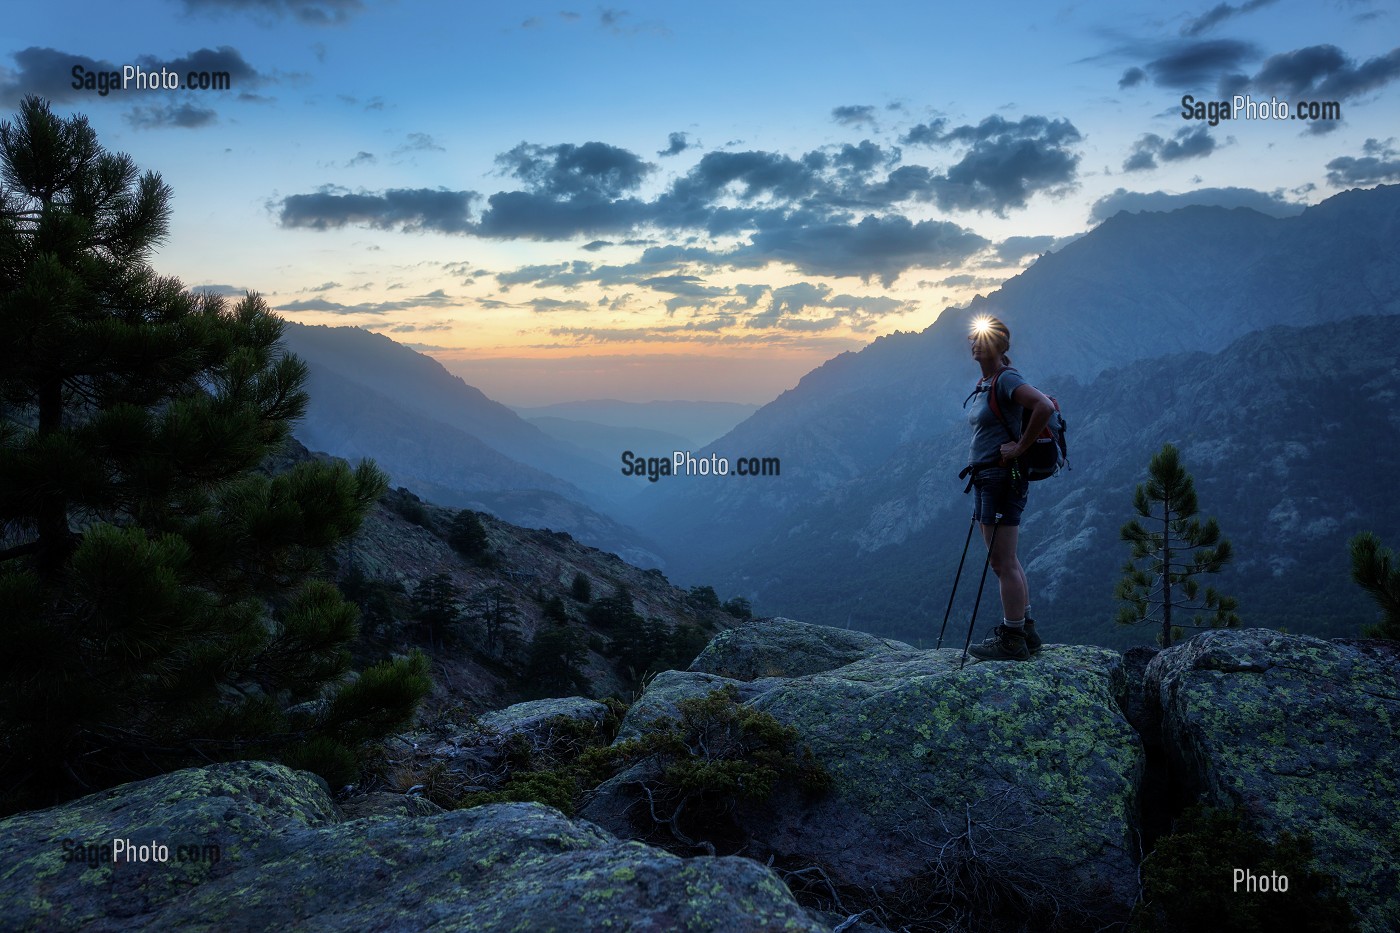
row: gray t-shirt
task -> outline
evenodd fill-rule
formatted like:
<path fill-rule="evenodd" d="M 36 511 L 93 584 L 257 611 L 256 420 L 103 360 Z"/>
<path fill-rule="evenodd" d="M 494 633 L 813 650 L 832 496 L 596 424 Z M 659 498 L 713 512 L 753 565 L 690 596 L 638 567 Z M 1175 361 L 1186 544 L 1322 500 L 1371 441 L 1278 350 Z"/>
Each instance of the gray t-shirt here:
<path fill-rule="evenodd" d="M 998 459 L 1000 445 L 1014 439 L 1019 440 L 1022 420 L 1022 407 L 1011 399 L 1016 388 L 1027 383 L 1015 369 L 1004 369 L 996 381 L 999 406 L 1006 423 L 1015 437 L 1008 436 L 1007 430 L 992 410 L 989 401 L 990 381 L 981 384 L 966 406 L 969 410 L 968 420 L 973 429 L 969 458 L 969 463 L 979 463 Z"/>

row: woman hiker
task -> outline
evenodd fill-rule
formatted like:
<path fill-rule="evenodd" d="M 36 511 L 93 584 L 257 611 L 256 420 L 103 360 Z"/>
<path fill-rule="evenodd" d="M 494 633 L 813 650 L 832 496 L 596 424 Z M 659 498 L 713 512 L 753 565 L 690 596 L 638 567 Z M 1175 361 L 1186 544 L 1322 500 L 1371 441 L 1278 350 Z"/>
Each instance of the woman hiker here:
<path fill-rule="evenodd" d="M 987 640 L 970 648 L 969 653 L 980 660 L 1026 660 L 1041 648 L 1042 641 L 1036 632 L 1034 620 L 1028 616 L 1029 594 L 1025 573 L 1017 556 L 1019 524 L 1027 502 L 1028 484 L 1015 461 L 1024 455 L 1055 411 L 1050 400 L 1009 367 L 1010 328 L 993 316 L 975 319 L 970 337 L 972 359 L 980 365 L 982 377 L 964 407 L 970 403 L 969 421 L 973 429 L 969 463 L 975 495 L 973 520 L 980 524 L 983 537 L 990 550 L 989 565 L 998 578 L 1003 619 Z M 994 385 L 1001 417 L 991 408 L 990 397 Z M 1030 410 L 1030 420 L 1023 434 L 1020 430 L 1023 410 Z"/>

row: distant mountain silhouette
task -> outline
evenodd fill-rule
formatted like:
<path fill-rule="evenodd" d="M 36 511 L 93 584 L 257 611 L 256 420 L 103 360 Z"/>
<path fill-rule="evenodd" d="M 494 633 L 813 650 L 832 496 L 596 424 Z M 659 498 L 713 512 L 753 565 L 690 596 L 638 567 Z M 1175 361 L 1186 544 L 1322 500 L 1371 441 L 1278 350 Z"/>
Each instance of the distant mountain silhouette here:
<path fill-rule="evenodd" d="M 531 407 L 512 406 L 516 412 L 534 424 L 544 417 L 578 421 L 615 428 L 652 430 L 678 436 L 684 441 L 683 449 L 697 448 L 724 435 L 758 409 L 758 405 L 723 402 L 676 400 L 629 402 L 614 399 L 596 399 L 563 402 L 545 406 Z M 608 465 L 616 461 L 618 453 L 614 451 Z"/>
<path fill-rule="evenodd" d="M 284 343 L 310 366 L 310 406 L 294 433 L 307 447 L 350 459 L 371 457 L 390 474 L 395 485 L 408 485 L 441 504 L 484 509 L 517 524 L 552 527 L 575 535 L 584 543 L 621 554 L 638 563 L 654 567 L 663 563 L 655 546 L 642 535 L 606 515 L 613 507 L 604 490 L 620 481 L 616 468 L 607 469 L 591 454 L 548 435 L 444 369 L 438 362 L 379 335 L 357 328 L 311 327 L 287 322 Z"/>
<path fill-rule="evenodd" d="M 1147 461 L 1166 441 L 1176 444 L 1196 482 L 1203 517 L 1216 516 L 1237 557 L 1210 585 L 1238 598 L 1246 625 L 1284 626 L 1294 633 L 1350 637 L 1375 616 L 1374 605 L 1349 579 L 1348 538 L 1370 529 L 1395 546 L 1400 510 L 1389 476 L 1400 457 L 1400 437 L 1386 411 L 1400 395 L 1400 367 L 1389 353 L 1358 353 L 1356 348 L 1400 346 L 1400 316 L 1371 316 L 1305 328 L 1277 327 L 1247 335 L 1218 354 L 1177 354 L 1106 372 L 1087 385 L 1067 381 L 1057 395 L 1071 417 L 1071 471 L 1033 486 L 1019 553 L 1032 585 L 1034 614 L 1057 640 L 1119 647 L 1151 642 L 1153 631 L 1115 627 L 1112 589 L 1129 554 L 1117 531 L 1133 514 L 1133 489 L 1146 479 Z M 879 467 L 793 509 L 788 527 L 776 526 L 705 569 L 705 580 L 753 599 L 757 611 L 793 614 L 915 642 L 936 638 L 972 510 L 956 474 L 966 457 L 967 430 L 956 424 L 937 435 L 898 446 Z M 954 616 L 964 635 L 981 560 L 975 543 Z M 984 629 L 995 621 L 997 605 L 991 578 L 981 611 Z"/>
<path fill-rule="evenodd" d="M 1314 325 L 1367 315 L 1400 314 L 1400 185 L 1340 194 L 1292 218 L 1274 219 L 1249 210 L 1194 207 L 1168 213 L 1121 214 L 1011 280 L 995 293 L 946 312 L 924 332 L 895 334 L 829 361 L 712 446 L 719 454 L 780 456 L 782 479 L 659 482 L 647 509 L 630 517 L 659 540 L 684 542 L 668 555 L 670 572 L 681 580 L 717 583 L 755 598 L 757 609 L 794 614 L 811 621 L 843 625 L 855 610 L 836 593 L 881 593 L 893 586 L 881 567 L 806 560 L 786 551 L 794 548 L 810 558 L 820 532 L 852 543 L 860 529 L 881 518 L 846 510 L 881 483 L 894 482 L 895 463 L 911 445 L 938 443 L 924 450 L 923 469 L 898 475 L 904 496 L 917 495 L 925 512 L 954 507 L 943 471 L 965 461 L 967 436 L 961 404 L 977 375 L 965 339 L 969 317 L 989 312 L 1007 321 L 1013 331 L 1012 360 L 1034 383 L 1076 402 L 1068 407 L 1073 445 L 1156 414 L 1169 394 L 1190 391 L 1183 371 L 1159 370 L 1158 383 L 1141 396 L 1097 377 L 1139 361 L 1190 351 L 1214 353 L 1253 331 L 1279 324 Z M 1302 429 L 1290 420 L 1290 407 L 1304 401 L 1281 389 L 1275 434 L 1259 443 L 1274 443 Z M 1166 436 L 1131 450 L 1128 464 L 1141 469 Z M 1246 353 L 1212 363 L 1259 378 Z M 1364 336 L 1360 344 L 1328 354 L 1368 352 L 1395 345 Z M 1085 404 L 1116 400 L 1125 407 L 1103 409 L 1098 421 L 1086 420 Z M 1110 541 L 1108 588 L 1123 553 Z M 1105 503 L 1119 524 L 1128 518 L 1117 501 Z M 1284 535 L 1275 546 L 1286 561 L 1293 545 Z M 1075 386 L 1092 382 L 1095 395 L 1081 396 Z M 1231 393 L 1225 393 L 1198 402 L 1222 405 Z M 1312 349 L 1306 340 L 1289 352 L 1305 355 Z M 1192 442 L 1230 441 L 1227 436 L 1192 438 Z M 1330 333 L 1324 327 L 1307 339 L 1317 343 Z M 807 592 L 801 607 L 782 601 Z M 1300 520 L 1317 505 L 1302 502 Z"/>

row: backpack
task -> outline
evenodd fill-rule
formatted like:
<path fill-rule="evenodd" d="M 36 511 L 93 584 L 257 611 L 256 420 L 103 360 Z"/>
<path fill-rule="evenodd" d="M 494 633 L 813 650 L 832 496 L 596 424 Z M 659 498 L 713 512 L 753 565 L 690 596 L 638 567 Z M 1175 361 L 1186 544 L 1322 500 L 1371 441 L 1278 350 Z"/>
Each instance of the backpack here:
<path fill-rule="evenodd" d="M 1028 481 L 1039 481 L 1055 475 L 1063 468 L 1068 468 L 1066 436 L 1067 424 L 1063 417 L 1056 399 L 1052 396 L 1047 396 L 1054 407 L 1054 411 L 1045 427 L 1028 452 L 1021 460 Z M 989 405 L 1013 442 L 1019 440 L 1004 417 L 998 401 L 997 384 L 1001 373 L 1010 367 L 1000 370 L 993 378 L 989 393 Z M 1023 408 L 1021 429 L 1023 434 L 1030 420 L 1030 411 Z"/>

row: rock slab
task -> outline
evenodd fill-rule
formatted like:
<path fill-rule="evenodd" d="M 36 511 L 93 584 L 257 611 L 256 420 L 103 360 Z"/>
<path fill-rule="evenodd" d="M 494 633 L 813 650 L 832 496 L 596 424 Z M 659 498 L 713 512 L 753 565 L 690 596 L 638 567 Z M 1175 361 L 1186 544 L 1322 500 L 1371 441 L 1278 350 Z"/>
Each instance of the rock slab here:
<path fill-rule="evenodd" d="M 880 900 L 916 896 L 935 877 L 948 881 L 962 872 L 1004 873 L 1006 866 L 1021 866 L 1028 886 L 1090 920 L 1104 923 L 1125 919 L 1137 897 L 1138 793 L 1144 757 L 1141 743 L 1118 706 L 1125 689 L 1118 653 L 1090 647 L 1048 646 L 1032 663 L 972 664 L 959 671 L 957 650 L 921 651 L 875 639 L 853 645 L 841 630 L 783 622 L 772 659 L 763 645 L 769 622 L 723 633 L 687 672 L 667 672 L 656 677 L 625 719 L 618 741 L 637 735 L 651 718 L 674 713 L 676 702 L 732 684 L 741 701 L 794 728 L 834 779 L 830 792 L 814 801 L 783 793 L 761 806 L 742 806 L 737 821 L 751 837 L 751 851 L 794 869 L 814 865 L 839 889 Z M 639 773 L 626 773 L 605 784 L 580 813 L 619 834 L 635 833 Z M 726 675 L 761 674 L 776 665 L 782 655 L 800 675 L 741 680 Z"/>
<path fill-rule="evenodd" d="M 1400 699 L 1400 649 L 1381 641 L 1328 641 L 1261 628 L 1204 633 L 1160 653 L 1146 668 L 1146 685 L 1160 704 L 1164 742 L 1171 763 L 1173 783 L 1212 806 L 1243 808 L 1250 824 L 1270 839 L 1284 831 L 1310 834 L 1320 869 L 1337 877 L 1347 900 L 1360 912 L 1364 929 L 1378 932 L 1400 929 Z"/>
<path fill-rule="evenodd" d="M 621 841 L 598 827 L 538 804 L 500 804 L 415 818 L 341 820 L 325 790 L 313 776 L 268 763 L 239 762 L 177 772 L 114 789 L 47 810 L 18 814 L 0 822 L 0 896 L 6 929 L 119 931 L 136 929 L 301 930 L 579 931 L 606 930 L 819 931 L 825 928 L 811 921 L 773 872 L 750 860 L 738 858 L 682 858 L 636 842 Z M 109 845 L 116 836 L 168 845 L 219 845 L 219 862 L 65 863 L 64 838 Z"/>

